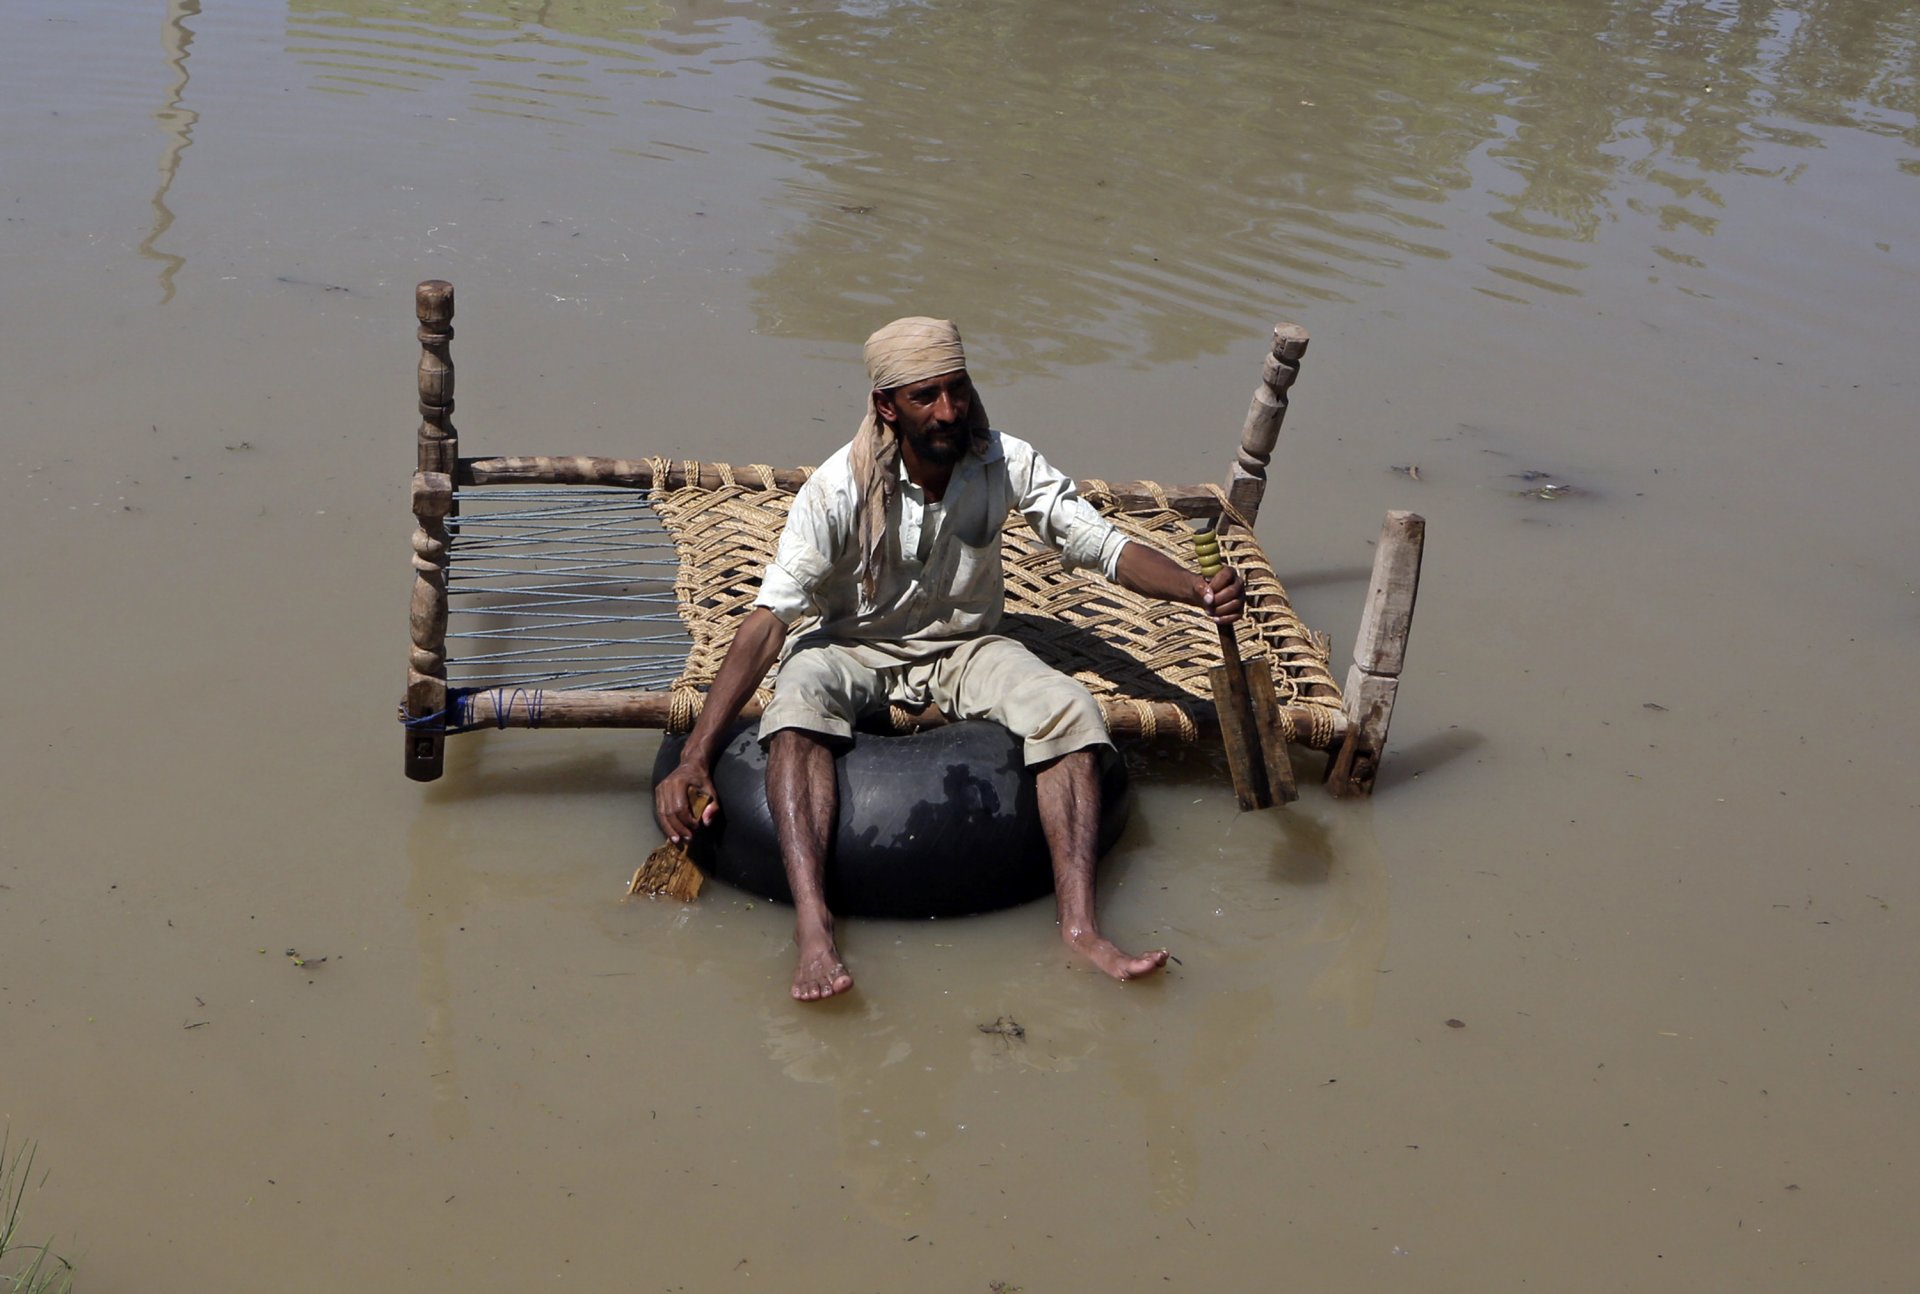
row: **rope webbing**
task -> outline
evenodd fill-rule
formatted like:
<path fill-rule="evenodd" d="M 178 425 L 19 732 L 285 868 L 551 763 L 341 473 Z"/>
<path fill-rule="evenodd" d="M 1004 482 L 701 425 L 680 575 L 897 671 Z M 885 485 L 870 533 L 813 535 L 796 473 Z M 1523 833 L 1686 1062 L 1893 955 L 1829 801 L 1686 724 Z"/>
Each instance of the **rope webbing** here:
<path fill-rule="evenodd" d="M 557 689 L 657 689 L 669 686 L 684 669 L 690 640 L 677 610 L 678 549 L 645 492 L 592 486 L 462 489 L 447 523 L 454 558 L 449 567 L 449 685 L 466 690 L 539 686 Z"/>
<path fill-rule="evenodd" d="M 459 491 L 451 549 L 450 681 L 467 690 L 525 687 L 639 689 L 670 694 L 674 728 L 689 726 L 731 640 L 734 626 L 750 607 L 793 498 L 764 466 L 707 465 L 717 487 L 700 486 L 703 464 L 687 461 L 676 476 L 693 484 L 646 490 L 583 485 L 474 487 Z M 1212 702 L 1207 669 L 1220 663 L 1218 636 L 1209 622 L 1099 579 L 1069 572 L 1019 517 L 1012 516 L 1003 534 L 1008 612 L 1000 629 L 1088 687 L 1108 712 L 1130 711 L 1145 734 L 1195 739 L 1194 707 Z M 1224 518 L 1221 552 L 1245 580 L 1248 611 L 1238 630 L 1243 659 L 1269 659 L 1280 706 L 1308 706 L 1312 721 L 1294 738 L 1322 748 L 1329 745 L 1341 694 L 1329 670 L 1328 643 L 1301 623 L 1251 530 L 1215 490 Z M 1154 506 L 1123 511 L 1104 482 L 1091 481 L 1086 497 L 1129 536 L 1187 562 L 1192 529 L 1157 486 L 1147 483 Z M 668 479 L 666 460 L 653 460 L 656 481 Z"/>

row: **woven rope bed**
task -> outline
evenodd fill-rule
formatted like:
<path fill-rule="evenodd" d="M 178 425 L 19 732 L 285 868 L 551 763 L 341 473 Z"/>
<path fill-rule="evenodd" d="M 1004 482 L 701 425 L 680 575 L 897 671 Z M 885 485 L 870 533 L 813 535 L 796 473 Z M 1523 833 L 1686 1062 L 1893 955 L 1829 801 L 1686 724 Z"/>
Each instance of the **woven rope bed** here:
<path fill-rule="evenodd" d="M 401 716 L 407 728 L 407 772 L 419 781 L 441 775 L 445 737 L 484 728 L 643 727 L 685 732 L 697 715 L 739 620 L 749 609 L 794 495 L 812 469 L 641 459 L 542 456 L 461 458 L 453 422 L 452 287 L 432 280 L 417 292 L 421 362 L 409 678 Z M 1276 723 L 1288 741 L 1345 756 L 1347 789 L 1369 790 L 1398 673 L 1355 671 L 1373 707 L 1386 682 L 1385 711 L 1371 724 L 1333 677 L 1328 640 L 1302 624 L 1253 532 L 1267 465 L 1307 341 L 1303 329 L 1279 327 L 1225 487 L 1081 480 L 1080 491 L 1130 537 L 1186 559 L 1197 522 L 1216 522 L 1223 554 L 1245 580 L 1247 610 L 1237 633 L 1244 658 L 1270 662 Z M 1067 570 L 1016 514 L 1004 530 L 1007 612 L 1000 629 L 1089 687 L 1116 737 L 1193 742 L 1218 734 L 1207 671 L 1223 660 L 1216 629 L 1204 618 Z M 941 719 L 895 707 L 892 726 L 907 731 Z M 771 677 L 744 712 L 751 717 L 770 698 Z"/>

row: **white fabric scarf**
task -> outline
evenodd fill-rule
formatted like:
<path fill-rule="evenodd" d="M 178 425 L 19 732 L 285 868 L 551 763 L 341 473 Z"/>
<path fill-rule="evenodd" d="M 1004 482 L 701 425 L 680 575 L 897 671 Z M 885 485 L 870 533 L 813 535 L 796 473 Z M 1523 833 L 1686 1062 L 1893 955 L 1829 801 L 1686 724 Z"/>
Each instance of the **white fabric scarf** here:
<path fill-rule="evenodd" d="M 859 555 L 858 577 L 867 603 L 874 602 L 885 557 L 886 517 L 898 483 L 899 436 L 877 413 L 873 395 L 965 369 L 966 361 L 959 332 L 951 321 L 916 316 L 899 319 L 876 331 L 866 342 L 864 354 L 871 387 L 865 416 L 852 442 L 850 471 L 860 501 L 856 542 Z M 967 426 L 975 452 L 983 452 L 989 422 L 977 392 L 972 399 Z"/>

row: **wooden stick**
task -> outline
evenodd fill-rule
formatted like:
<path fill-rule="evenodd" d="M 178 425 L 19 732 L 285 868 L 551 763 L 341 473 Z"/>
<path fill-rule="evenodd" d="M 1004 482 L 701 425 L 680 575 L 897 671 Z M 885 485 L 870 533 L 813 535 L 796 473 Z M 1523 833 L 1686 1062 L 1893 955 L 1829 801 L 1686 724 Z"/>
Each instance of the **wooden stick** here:
<path fill-rule="evenodd" d="M 471 727 L 590 729 L 668 729 L 673 726 L 675 702 L 670 692 L 628 690 L 547 690 L 510 686 L 469 691 L 462 700 L 461 722 Z M 1120 738 L 1145 737 L 1149 727 L 1132 705 L 1103 706 L 1110 734 Z M 1171 702 L 1147 702 L 1155 731 L 1163 735 L 1179 731 L 1180 709 Z M 1294 705 L 1281 709 L 1300 734 L 1311 730 L 1315 707 Z M 1218 733 L 1217 718 L 1204 704 L 1193 717 L 1203 736 Z M 1336 743 L 1346 730 L 1343 715 L 1333 714 L 1331 736 Z M 932 710 L 915 721 L 933 728 L 946 721 Z M 741 718 L 757 718 L 760 712 L 759 702 L 750 699 L 741 711 Z M 691 713 L 697 714 L 705 696 L 700 693 Z"/>
<path fill-rule="evenodd" d="M 649 460 L 587 456 L 484 456 L 458 460 L 455 480 L 462 487 L 506 485 L 596 485 L 643 489 L 656 488 L 654 465 Z M 1125 512 L 1157 509 L 1162 501 L 1180 515 L 1194 520 L 1221 516 L 1220 496 L 1203 486 L 1156 487 L 1144 482 L 1104 482 L 1104 490 Z M 732 465 L 730 469 L 737 484 L 795 493 L 811 474 L 811 468 L 772 468 L 767 476 L 753 466 Z M 688 484 L 688 463 L 677 460 L 668 463 L 658 488 L 679 490 Z M 694 482 L 700 489 L 718 489 L 724 482 L 716 464 L 695 464 Z M 1083 495 L 1096 493 L 1101 487 L 1090 481 L 1077 481 L 1076 486 Z"/>
<path fill-rule="evenodd" d="M 1256 520 L 1267 483 L 1267 470 L 1289 403 L 1288 391 L 1299 374 L 1299 362 L 1310 343 L 1306 329 L 1296 324 L 1284 323 L 1275 326 L 1272 350 L 1263 365 L 1262 383 L 1254 393 L 1242 431 L 1237 457 L 1229 473 L 1226 489 L 1230 503 L 1250 524 Z"/>
<path fill-rule="evenodd" d="M 1408 511 L 1387 512 L 1376 552 L 1370 584 L 1345 689 L 1345 710 L 1350 744 L 1329 768 L 1329 789 L 1335 796 L 1369 796 L 1383 756 L 1418 589 L 1425 534 L 1425 518 Z"/>
<path fill-rule="evenodd" d="M 1255 719 L 1262 757 L 1262 764 L 1272 801 L 1284 805 L 1297 800 L 1298 792 L 1287 744 L 1278 717 L 1280 710 L 1269 661 L 1262 659 L 1253 662 L 1246 670 L 1251 709 Z"/>
<path fill-rule="evenodd" d="M 1232 625 L 1215 623 L 1224 664 L 1209 669 L 1209 678 L 1230 774 L 1238 801 L 1243 811 L 1269 807 L 1273 802 L 1246 672 L 1238 651 L 1237 638 Z M 1209 578 L 1223 568 L 1217 534 L 1210 528 L 1196 535 L 1194 541 L 1202 574 Z"/>
<path fill-rule="evenodd" d="M 1223 643 L 1223 652 L 1232 651 L 1224 664 L 1209 669 L 1208 675 L 1215 699 L 1215 713 L 1237 802 L 1244 811 L 1269 807 L 1272 801 L 1264 770 L 1244 671 L 1236 647 L 1228 648 Z"/>
<path fill-rule="evenodd" d="M 446 474 L 422 471 L 413 477 L 412 503 L 416 519 L 412 564 L 415 573 L 409 616 L 411 645 L 403 713 L 408 722 L 405 769 L 409 779 L 431 782 L 443 772 L 447 696 L 445 638 L 448 615 L 447 572 L 449 557 L 446 519 L 452 509 L 452 483 Z"/>

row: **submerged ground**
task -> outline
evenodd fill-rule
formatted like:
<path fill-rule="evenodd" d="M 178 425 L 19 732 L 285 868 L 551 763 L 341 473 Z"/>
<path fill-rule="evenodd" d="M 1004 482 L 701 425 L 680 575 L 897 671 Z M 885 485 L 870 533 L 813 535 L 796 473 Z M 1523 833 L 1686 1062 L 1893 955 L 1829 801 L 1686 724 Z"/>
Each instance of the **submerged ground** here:
<path fill-rule="evenodd" d="M 1915 782 L 1912 291 L 1920 168 L 1913 8 L 1892 3 L 1323 5 L 861 4 L 28 4 L 0 19 L 4 451 L 0 730 L 0 1116 L 52 1172 L 27 1198 L 27 1223 L 82 1260 L 80 1289 L 516 1288 L 1253 1288 L 1877 1290 L 1909 1287 L 1916 959 Z M 850 925 L 858 993 L 823 1010 L 791 1005 L 786 912 L 721 890 L 687 909 L 621 903 L 622 882 L 657 839 L 642 795 L 655 737 L 556 733 L 468 736 L 430 789 L 399 775 L 416 280 L 458 284 L 459 425 L 470 449 L 816 462 L 850 432 L 860 399 L 859 339 L 895 313 L 958 318 L 992 414 L 1081 476 L 1218 479 L 1276 320 L 1314 334 L 1259 529 L 1301 607 L 1346 656 L 1381 512 L 1404 506 L 1430 518 L 1426 574 L 1386 776 L 1375 801 L 1242 816 L 1208 758 L 1138 756 L 1142 804 L 1108 871 L 1110 931 L 1181 956 L 1163 982 L 1118 988 L 1064 964 L 1044 905 L 970 922 Z"/>

